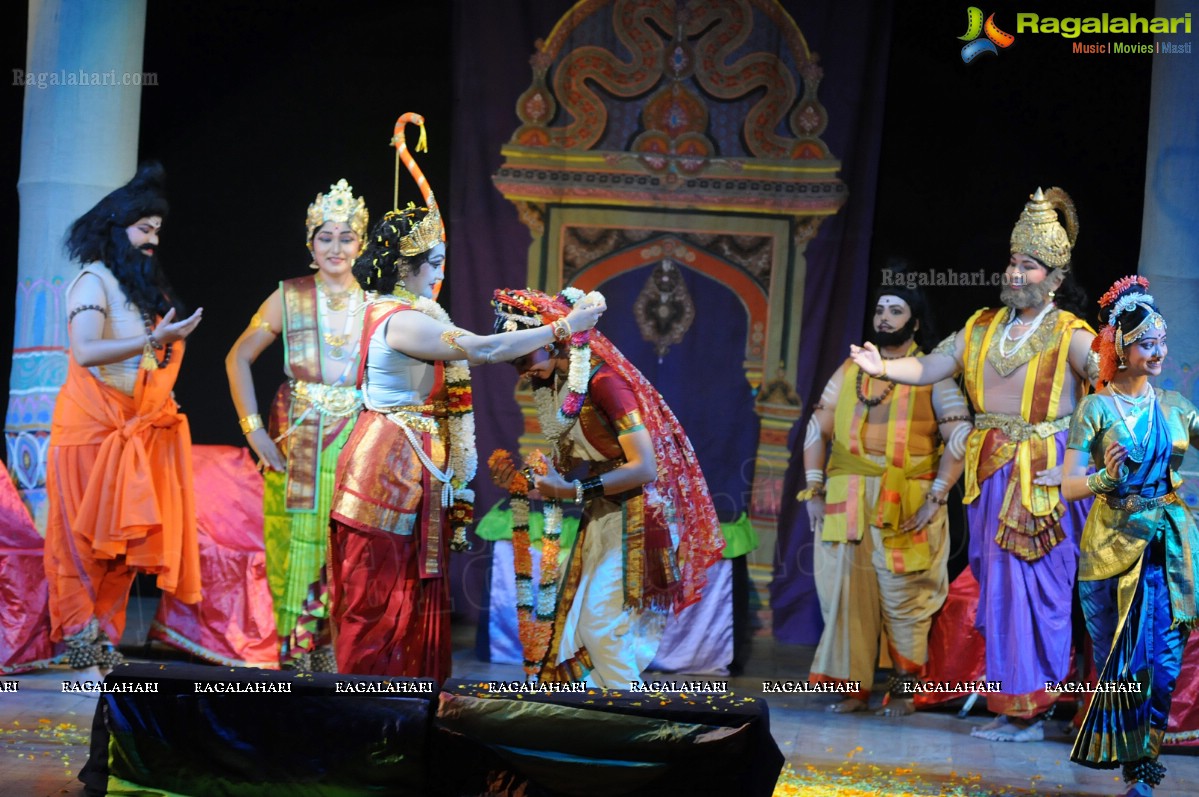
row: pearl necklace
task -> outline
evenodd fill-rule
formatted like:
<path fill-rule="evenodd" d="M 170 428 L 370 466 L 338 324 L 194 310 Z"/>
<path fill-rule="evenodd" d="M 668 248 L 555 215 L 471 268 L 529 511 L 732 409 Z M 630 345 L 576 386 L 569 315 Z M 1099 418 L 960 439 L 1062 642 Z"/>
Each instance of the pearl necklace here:
<path fill-rule="evenodd" d="M 999 349 L 1000 355 L 1006 358 L 1016 354 L 1038 329 L 1049 311 L 1055 307 L 1054 302 L 1048 302 L 1032 321 L 1029 329 L 1013 340 L 1009 338 L 1009 331 L 1017 322 L 1018 316 L 1014 310 L 1007 308 L 1011 317 L 1007 323 L 999 342 Z M 1015 343 L 1009 350 L 1007 345 Z"/>

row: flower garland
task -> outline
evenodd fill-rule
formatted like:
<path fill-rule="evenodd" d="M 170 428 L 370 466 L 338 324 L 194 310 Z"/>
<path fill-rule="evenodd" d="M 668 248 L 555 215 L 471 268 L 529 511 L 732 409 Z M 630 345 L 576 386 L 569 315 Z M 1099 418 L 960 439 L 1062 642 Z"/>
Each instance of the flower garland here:
<path fill-rule="evenodd" d="M 513 541 L 517 615 L 525 673 L 537 677 L 549 653 L 556 605 L 559 570 L 558 564 L 563 517 L 561 503 L 547 500 L 544 504 L 545 525 L 542 540 L 539 586 L 535 598 L 533 588 L 531 542 L 529 532 L 529 480 L 525 470 L 517 470 L 509 486 L 510 502 L 513 515 Z M 492 470 L 502 466 L 513 467 L 510 454 L 506 450 L 496 449 L 487 461 Z M 538 451 L 534 451 L 526 462 L 529 472 L 536 471 L 544 474 L 545 468 Z"/>
<path fill-rule="evenodd" d="M 467 486 L 475 477 L 478 464 L 473 406 L 473 395 L 469 365 L 466 360 L 452 360 L 445 363 L 444 379 L 448 393 L 447 420 L 449 429 L 450 449 L 448 466 L 454 498 L 449 512 L 451 531 L 450 549 L 457 552 L 468 550 L 469 546 L 466 536 L 466 529 L 474 520 L 474 491 Z M 453 324 L 447 312 L 436 302 L 397 287 L 394 294 L 409 304 L 416 310 L 448 326 Z"/>
<path fill-rule="evenodd" d="M 552 388 L 545 387 L 534 390 L 534 397 L 542 432 L 556 447 L 578 418 L 587 397 L 591 373 L 591 330 L 572 334 L 570 338 L 570 357 L 567 381 L 567 394 L 559 408 Z M 598 303 L 604 301 L 602 294 L 594 291 L 586 294 L 577 288 L 566 288 L 558 296 L 573 308 L 582 298 Z"/>

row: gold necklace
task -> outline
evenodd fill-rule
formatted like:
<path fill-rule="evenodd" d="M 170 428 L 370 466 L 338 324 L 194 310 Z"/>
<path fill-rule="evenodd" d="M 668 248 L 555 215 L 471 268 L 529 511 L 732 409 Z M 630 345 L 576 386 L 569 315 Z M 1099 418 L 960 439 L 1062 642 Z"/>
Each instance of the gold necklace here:
<path fill-rule="evenodd" d="M 346 345 L 352 340 L 351 327 L 355 314 L 364 306 L 361 302 L 354 308 L 348 309 L 348 302 L 350 297 L 357 294 L 353 289 L 337 294 L 330 294 L 324 287 L 321 280 L 317 278 L 318 292 L 325 296 L 327 311 L 321 312 L 318 304 L 318 322 L 322 328 L 327 328 L 329 324 L 326 313 L 331 312 L 346 311 L 345 321 L 340 334 L 322 330 L 322 338 L 329 347 L 328 355 L 330 359 L 337 360 L 346 359 Z"/>
<path fill-rule="evenodd" d="M 349 298 L 360 291 L 354 286 L 344 291 L 338 292 L 334 292 L 329 289 L 319 277 L 316 280 L 318 291 L 325 299 L 326 307 L 333 312 L 337 312 L 347 309 Z"/>

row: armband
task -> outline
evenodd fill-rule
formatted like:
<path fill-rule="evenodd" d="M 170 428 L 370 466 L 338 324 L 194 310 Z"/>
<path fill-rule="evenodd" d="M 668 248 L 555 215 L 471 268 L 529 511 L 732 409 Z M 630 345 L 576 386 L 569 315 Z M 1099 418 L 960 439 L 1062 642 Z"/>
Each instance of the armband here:
<path fill-rule="evenodd" d="M 441 333 L 440 339 L 449 347 L 461 352 L 465 355 L 467 352 L 457 341 L 463 335 L 468 334 L 466 330 L 454 327 L 446 330 Z"/>

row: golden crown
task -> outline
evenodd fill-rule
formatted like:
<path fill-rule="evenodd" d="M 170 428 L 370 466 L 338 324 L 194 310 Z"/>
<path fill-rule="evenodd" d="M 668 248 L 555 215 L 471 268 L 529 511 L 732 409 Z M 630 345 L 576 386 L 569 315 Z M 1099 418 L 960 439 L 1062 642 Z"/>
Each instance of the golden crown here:
<path fill-rule="evenodd" d="M 1065 268 L 1070 262 L 1072 249 L 1076 241 L 1078 229 L 1078 219 L 1073 202 L 1064 190 L 1054 187 L 1044 192 L 1039 187 L 1026 204 L 1012 232 L 1010 250 L 1012 254 L 1022 254 L 1035 258 L 1051 268 Z M 1065 226 L 1059 221 L 1058 210 L 1062 213 L 1065 220 Z"/>
<path fill-rule="evenodd" d="M 399 252 L 405 257 L 413 257 L 428 251 L 438 244 L 442 243 L 445 236 L 444 227 L 438 206 L 431 192 L 426 199 L 429 205 L 426 215 L 419 221 L 413 224 L 409 233 L 401 238 L 399 244 Z M 415 207 L 410 210 L 415 216 Z"/>
<path fill-rule="evenodd" d="M 307 242 L 310 249 L 314 231 L 326 222 L 348 223 L 351 229 L 359 236 L 360 240 L 365 240 L 368 224 L 368 212 L 363 197 L 355 198 L 352 193 L 353 189 L 344 178 L 330 186 L 328 193 L 318 193 L 313 203 L 309 205 L 307 215 Z"/>

